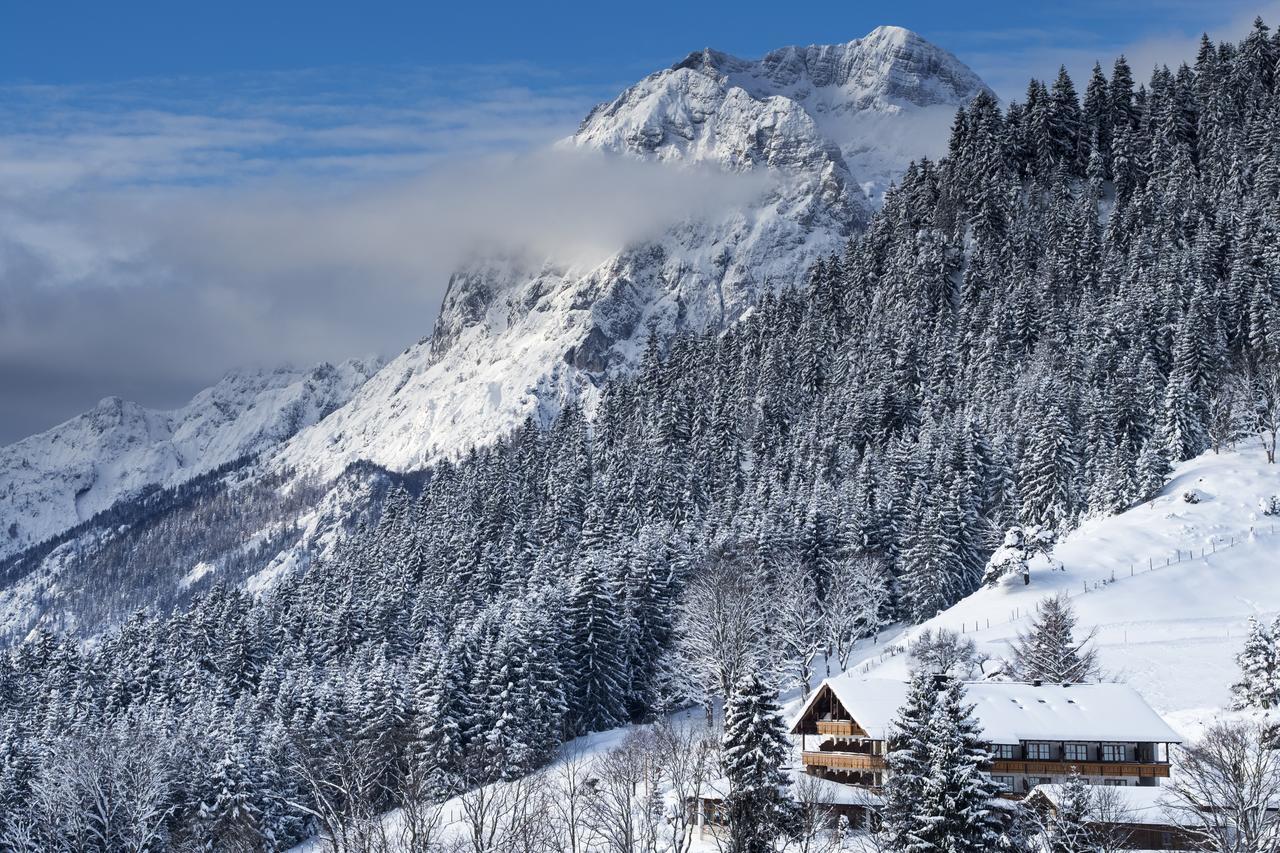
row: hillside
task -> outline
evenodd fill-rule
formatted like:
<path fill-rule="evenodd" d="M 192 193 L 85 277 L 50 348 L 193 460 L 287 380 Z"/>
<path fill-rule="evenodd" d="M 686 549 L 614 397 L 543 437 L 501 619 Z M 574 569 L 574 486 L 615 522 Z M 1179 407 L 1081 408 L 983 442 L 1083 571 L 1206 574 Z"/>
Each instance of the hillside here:
<path fill-rule="evenodd" d="M 528 417 L 545 425 L 568 400 L 591 406 L 603 381 L 636 368 L 649 337 L 665 342 L 680 333 L 724 328 L 767 293 L 803 283 L 811 264 L 840 248 L 879 205 L 887 188 L 915 158 L 941 156 L 954 110 L 988 87 L 955 56 L 904 29 L 882 26 L 861 39 L 834 45 L 784 48 L 750 61 L 707 49 L 648 77 L 592 111 L 561 148 L 584 159 L 583 169 L 615 157 L 654 168 L 686 170 L 694 180 L 702 169 L 743 182 L 751 190 L 741 203 L 690 213 L 585 265 L 558 255 L 532 257 L 512 246 L 453 275 L 432 335 L 390 362 L 349 404 L 289 443 L 278 456 L 283 464 L 332 475 L 357 458 L 405 471 L 508 433 Z"/>
<path fill-rule="evenodd" d="M 1028 615 L 1043 597 L 1066 591 L 1079 618 L 1082 631 L 1095 630 L 1102 666 L 1108 677 L 1131 684 L 1187 738 L 1195 737 L 1201 725 L 1230 706 L 1229 687 L 1239 674 L 1235 661 L 1251 616 L 1270 622 L 1280 611 L 1280 518 L 1260 515 L 1258 499 L 1280 493 L 1280 468 L 1267 464 L 1261 450 L 1250 448 L 1223 454 L 1206 453 L 1177 467 L 1168 485 L 1158 495 L 1115 516 L 1088 521 L 1058 544 L 1051 554 L 1052 563 L 1034 563 L 1030 585 L 1008 576 L 995 587 L 980 589 L 941 614 L 896 638 L 887 648 L 900 649 L 922 630 L 940 627 L 965 632 L 992 656 L 1007 656 L 1010 642 L 1028 625 Z M 881 653 L 853 671 L 856 675 L 906 676 L 907 658 Z M 1195 490 L 1199 503 L 1185 503 L 1183 494 Z"/>

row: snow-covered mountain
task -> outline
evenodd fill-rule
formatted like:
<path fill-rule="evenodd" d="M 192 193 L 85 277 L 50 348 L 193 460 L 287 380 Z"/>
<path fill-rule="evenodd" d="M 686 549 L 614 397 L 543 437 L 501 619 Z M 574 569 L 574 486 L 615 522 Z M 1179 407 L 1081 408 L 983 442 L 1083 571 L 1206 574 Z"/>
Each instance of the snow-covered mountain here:
<path fill-rule="evenodd" d="M 954 56 L 901 27 L 880 27 L 862 39 L 839 45 L 784 48 L 752 61 L 706 49 L 648 77 L 592 111 L 562 149 L 750 177 L 763 187 L 748 203 L 671 223 L 658 237 L 621 246 L 603 262 L 577 263 L 554 257 L 525 258 L 514 252 L 461 270 L 452 277 L 433 335 L 394 359 L 337 412 L 289 442 L 280 453 L 281 462 L 333 475 L 358 458 L 403 471 L 503 434 L 527 418 L 546 419 L 571 397 L 590 405 L 599 380 L 635 364 L 649 335 L 668 336 L 681 329 L 719 327 L 735 319 L 765 291 L 798 282 L 815 260 L 839 247 L 867 216 L 893 178 L 916 156 L 941 154 L 955 108 L 987 87 Z"/>
<path fill-rule="evenodd" d="M 322 364 L 306 370 L 283 368 L 271 371 L 234 371 L 175 411 L 157 411 L 113 396 L 103 400 L 94 408 L 47 431 L 0 449 L 0 558 L 63 531 L 149 486 L 171 486 L 244 456 L 269 450 L 344 404 L 380 365 L 374 360 L 351 360 L 338 365 Z"/>
<path fill-rule="evenodd" d="M 714 174 L 750 188 L 709 213 L 705 207 L 593 262 L 531 256 L 517 247 L 502 247 L 453 275 L 432 334 L 383 366 L 358 361 L 308 370 L 233 373 L 177 411 L 159 412 L 112 397 L 77 418 L 0 450 L 0 558 L 42 541 L 151 486 L 171 486 L 247 454 L 263 454 L 275 464 L 332 478 L 359 459 L 403 472 L 502 435 L 529 417 L 545 422 L 570 398 L 591 406 L 599 381 L 635 365 L 650 334 L 665 338 L 682 329 L 719 328 L 741 315 L 764 291 L 800 282 L 813 261 L 839 248 L 875 207 L 888 184 L 916 156 L 941 154 L 955 108 L 986 88 L 979 78 L 951 54 L 898 27 L 880 27 L 862 39 L 839 45 L 784 48 L 753 61 L 708 49 L 644 79 L 593 111 L 559 148 L 599 163 L 612 158 Z"/>

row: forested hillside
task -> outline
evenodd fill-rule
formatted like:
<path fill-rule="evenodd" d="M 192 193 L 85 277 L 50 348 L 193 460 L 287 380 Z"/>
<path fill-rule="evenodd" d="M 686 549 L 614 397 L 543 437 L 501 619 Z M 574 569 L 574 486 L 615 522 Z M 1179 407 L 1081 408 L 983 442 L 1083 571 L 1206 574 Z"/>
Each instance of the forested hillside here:
<path fill-rule="evenodd" d="M 171 615 L 140 615 L 90 648 L 40 634 L 0 660 L 0 838 L 19 851 L 285 846 L 320 828 L 323 792 L 341 789 L 340 808 L 368 812 L 538 766 L 565 736 L 614 726 L 670 706 L 713 702 L 743 670 L 798 681 L 821 643 L 837 646 L 887 620 L 923 621 L 977 588 L 986 559 L 1010 526 L 1036 524 L 1062 531 L 1088 515 L 1114 513 L 1159 489 L 1172 463 L 1237 440 L 1273 442 L 1280 413 L 1280 140 L 1279 42 L 1260 21 L 1241 44 L 1204 44 L 1193 66 L 1158 70 L 1138 89 L 1123 58 L 1085 83 L 1082 99 L 1065 72 L 1004 110 L 985 94 L 957 114 L 947 159 L 915 164 L 862 235 L 812 272 L 808 288 L 768 297 L 735 326 L 651 347 L 637 375 L 608 386 L 592 418 L 570 408 L 545 432 L 530 424 L 507 440 L 431 470 L 419 494 L 393 493 L 379 522 L 350 538 L 335 556 L 259 597 L 221 588 Z M 738 640 L 721 643 L 715 601 L 737 610 Z M 115 807 L 107 819 L 92 804 L 102 788 Z"/>

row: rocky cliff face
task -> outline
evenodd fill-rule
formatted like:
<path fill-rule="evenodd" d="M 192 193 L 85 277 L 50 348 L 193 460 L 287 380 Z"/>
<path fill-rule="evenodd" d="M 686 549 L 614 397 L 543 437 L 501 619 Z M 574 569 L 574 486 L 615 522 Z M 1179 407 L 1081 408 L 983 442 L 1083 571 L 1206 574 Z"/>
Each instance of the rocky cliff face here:
<path fill-rule="evenodd" d="M 336 366 L 325 364 L 306 370 L 243 371 L 229 374 L 176 411 L 157 411 L 114 397 L 103 399 L 95 408 L 52 429 L 0 449 L 0 558 L 52 536 L 151 486 L 171 486 L 243 456 L 268 451 L 341 406 L 380 365 L 370 361 L 350 361 Z"/>
<path fill-rule="evenodd" d="M 879 201 L 890 182 L 915 157 L 942 153 L 955 108 L 986 88 L 980 79 L 954 56 L 902 28 L 882 27 L 848 44 L 784 48 L 752 61 L 711 50 L 698 51 L 595 108 L 561 148 L 602 156 L 644 161 L 673 169 L 706 169 L 759 182 L 751 201 L 673 221 L 656 237 L 621 246 L 606 260 L 586 266 L 556 258 L 511 256 L 470 266 L 453 276 L 432 336 L 392 361 L 342 409 L 288 443 L 280 456 L 282 462 L 334 474 L 359 457 L 396 469 L 413 468 L 502 434 L 529 417 L 545 420 L 571 397 L 590 405 L 601 379 L 634 366 L 648 337 L 729 324 L 765 291 L 799 282 L 813 261 L 840 247 Z"/>

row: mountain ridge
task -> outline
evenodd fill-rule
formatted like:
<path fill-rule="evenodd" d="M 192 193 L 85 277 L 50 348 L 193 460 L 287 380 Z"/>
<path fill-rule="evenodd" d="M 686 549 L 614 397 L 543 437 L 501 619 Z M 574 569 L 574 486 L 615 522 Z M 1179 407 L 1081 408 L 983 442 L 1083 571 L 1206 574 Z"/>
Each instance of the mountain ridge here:
<path fill-rule="evenodd" d="M 277 456 L 278 463 L 333 475 L 358 458 L 403 471 L 493 440 L 529 418 L 545 424 L 569 401 L 591 408 L 599 383 L 635 367 L 651 335 L 663 342 L 680 331 L 724 328 L 766 292 L 801 283 L 813 263 L 839 249 L 874 210 L 889 185 L 916 156 L 941 154 L 955 109 L 987 86 L 953 55 L 900 28 L 878 28 L 866 37 L 840 45 L 780 49 L 759 60 L 745 60 L 706 50 L 647 77 L 591 112 L 559 149 L 637 160 L 658 166 L 710 168 L 728 174 L 764 176 L 768 184 L 751 201 L 721 214 L 672 222 L 660 237 L 623 246 L 603 262 L 583 267 L 556 257 L 507 255 L 461 269 L 452 276 L 432 336 L 398 356 L 344 408 L 290 441 Z M 858 83 L 842 97 L 860 99 L 846 105 L 831 87 L 796 88 L 810 77 L 812 64 L 818 79 Z M 882 86 L 866 85 L 873 72 L 894 78 Z M 712 56 L 701 71 L 688 67 L 691 57 Z M 944 83 L 923 86 L 926 72 L 938 73 Z M 937 132 L 919 133 L 921 121 Z"/>
<path fill-rule="evenodd" d="M 38 543 L 151 486 L 173 486 L 241 457 L 269 450 L 343 404 L 376 370 L 378 361 L 353 359 L 334 365 L 323 363 L 307 369 L 234 370 L 175 410 L 158 410 L 113 396 L 106 397 L 92 409 L 36 435 L 0 448 L 0 516 L 6 520 L 0 535 L 0 558 Z"/>

